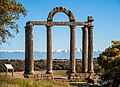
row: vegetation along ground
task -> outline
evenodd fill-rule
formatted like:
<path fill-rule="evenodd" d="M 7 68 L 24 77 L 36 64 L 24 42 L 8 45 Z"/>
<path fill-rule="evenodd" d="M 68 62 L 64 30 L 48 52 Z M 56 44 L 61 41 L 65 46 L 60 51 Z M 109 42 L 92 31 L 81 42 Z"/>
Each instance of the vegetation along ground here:
<path fill-rule="evenodd" d="M 0 76 L 0 87 L 69 87 L 69 83 L 65 82 L 58 81 L 48 80 L 43 80 L 35 81 L 32 79 L 18 78 L 8 77 L 1 75 Z"/>

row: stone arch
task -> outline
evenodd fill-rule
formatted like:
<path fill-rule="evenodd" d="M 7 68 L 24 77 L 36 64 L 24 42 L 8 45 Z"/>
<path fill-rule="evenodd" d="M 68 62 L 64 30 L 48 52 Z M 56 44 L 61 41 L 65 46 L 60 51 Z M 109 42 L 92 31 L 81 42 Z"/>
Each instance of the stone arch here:
<path fill-rule="evenodd" d="M 75 20 L 73 13 L 69 10 L 65 9 L 67 8 L 61 7 L 57 7 L 55 8 L 51 11 L 50 11 L 47 19 L 48 23 L 49 21 L 53 21 L 53 18 L 56 13 L 61 12 L 65 13 L 69 18 L 70 23 L 71 22 L 74 22 Z"/>
<path fill-rule="evenodd" d="M 76 26 L 77 25 L 69 25 L 70 29 L 70 72 L 71 74 L 75 74 L 76 73 L 76 69 L 75 68 L 76 64 L 75 64 L 76 62 L 75 57 L 76 59 L 75 46 L 76 46 L 75 43 L 76 39 L 75 41 L 76 32 L 76 28 L 75 30 Z M 46 74 L 53 74 L 52 67 L 52 26 L 54 25 L 51 24 L 46 26 L 47 28 L 47 69 Z M 65 13 L 68 17 L 70 22 L 75 22 L 74 16 L 72 12 L 71 11 L 66 9 L 67 8 L 61 7 L 57 7 L 55 8 L 51 11 L 50 12 L 47 19 L 47 22 L 51 22 L 52 23 L 54 15 L 59 12 Z"/>

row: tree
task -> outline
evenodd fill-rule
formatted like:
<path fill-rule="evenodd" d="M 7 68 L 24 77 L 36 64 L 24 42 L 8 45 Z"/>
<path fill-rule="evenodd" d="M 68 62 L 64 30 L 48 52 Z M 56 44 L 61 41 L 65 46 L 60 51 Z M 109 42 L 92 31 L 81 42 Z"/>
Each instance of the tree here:
<path fill-rule="evenodd" d="M 14 35 L 12 31 L 10 30 L 15 30 L 13 31 L 17 34 L 19 32 L 18 27 L 18 25 L 15 21 L 19 19 L 21 15 L 21 14 L 25 17 L 27 15 L 27 11 L 26 10 L 22 5 L 21 3 L 15 0 L 0 0 L 0 43 L 5 43 L 7 38 L 10 37 L 14 37 Z"/>
<path fill-rule="evenodd" d="M 104 69 L 104 72 L 101 77 L 103 77 L 101 78 L 107 81 L 112 81 L 113 83 L 113 87 L 118 87 L 118 86 L 120 83 L 119 84 L 120 80 L 120 77 L 119 79 L 120 75 L 120 41 L 112 41 L 112 45 L 109 47 L 105 49 L 106 50 L 102 52 L 98 58 L 98 62 L 100 66 Z"/>

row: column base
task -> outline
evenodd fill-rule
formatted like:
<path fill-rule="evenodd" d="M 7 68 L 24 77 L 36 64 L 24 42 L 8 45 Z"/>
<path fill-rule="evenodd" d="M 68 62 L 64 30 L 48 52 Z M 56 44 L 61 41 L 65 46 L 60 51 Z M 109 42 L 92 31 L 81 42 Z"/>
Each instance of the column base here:
<path fill-rule="evenodd" d="M 46 74 L 47 79 L 53 79 L 54 78 L 53 75 L 53 71 L 51 70 L 49 71 L 47 71 Z"/>
<path fill-rule="evenodd" d="M 70 76 L 69 74 L 68 79 L 76 79 L 76 73 L 70 73 Z"/>
<path fill-rule="evenodd" d="M 23 76 L 26 78 L 34 78 L 34 71 L 30 71 L 32 72 L 24 72 Z"/>
<path fill-rule="evenodd" d="M 94 71 L 88 71 L 88 73 L 94 73 Z"/>
<path fill-rule="evenodd" d="M 83 70 L 82 73 L 87 73 L 87 70 Z"/>
<path fill-rule="evenodd" d="M 45 73 L 47 74 L 51 74 L 52 76 L 53 72 L 54 71 L 50 70 Z"/>
<path fill-rule="evenodd" d="M 24 74 L 34 75 L 34 71 L 30 71 L 32 72 L 24 72 Z"/>

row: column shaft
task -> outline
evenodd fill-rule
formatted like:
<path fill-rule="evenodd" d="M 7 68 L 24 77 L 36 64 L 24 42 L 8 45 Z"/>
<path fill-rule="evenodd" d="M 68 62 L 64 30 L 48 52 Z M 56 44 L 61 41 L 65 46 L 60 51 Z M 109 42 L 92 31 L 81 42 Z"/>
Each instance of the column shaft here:
<path fill-rule="evenodd" d="M 85 25 L 82 29 L 83 30 L 82 43 L 82 72 L 85 73 L 89 70 L 87 69 L 88 67 L 88 39 L 87 41 L 88 37 L 88 29 Z"/>
<path fill-rule="evenodd" d="M 93 67 L 93 27 L 91 26 L 89 27 L 88 28 L 88 71 L 89 73 L 93 73 L 94 72 Z"/>
<path fill-rule="evenodd" d="M 76 58 L 75 60 L 76 56 L 76 48 L 75 43 L 76 45 L 75 41 L 76 43 L 75 37 L 76 39 L 75 35 L 76 37 L 76 31 L 75 26 L 70 26 L 70 33 L 71 31 L 70 36 L 70 73 L 76 73 L 76 68 L 75 70 L 76 66 Z"/>
<path fill-rule="evenodd" d="M 33 25 L 31 23 L 27 23 L 25 29 L 25 74 L 33 74 L 34 72 L 34 54 L 33 49 L 34 51 L 33 44 Z"/>
<path fill-rule="evenodd" d="M 53 73 L 52 68 L 52 26 L 47 26 L 47 72 L 45 73 L 50 74 L 52 74 Z"/>

